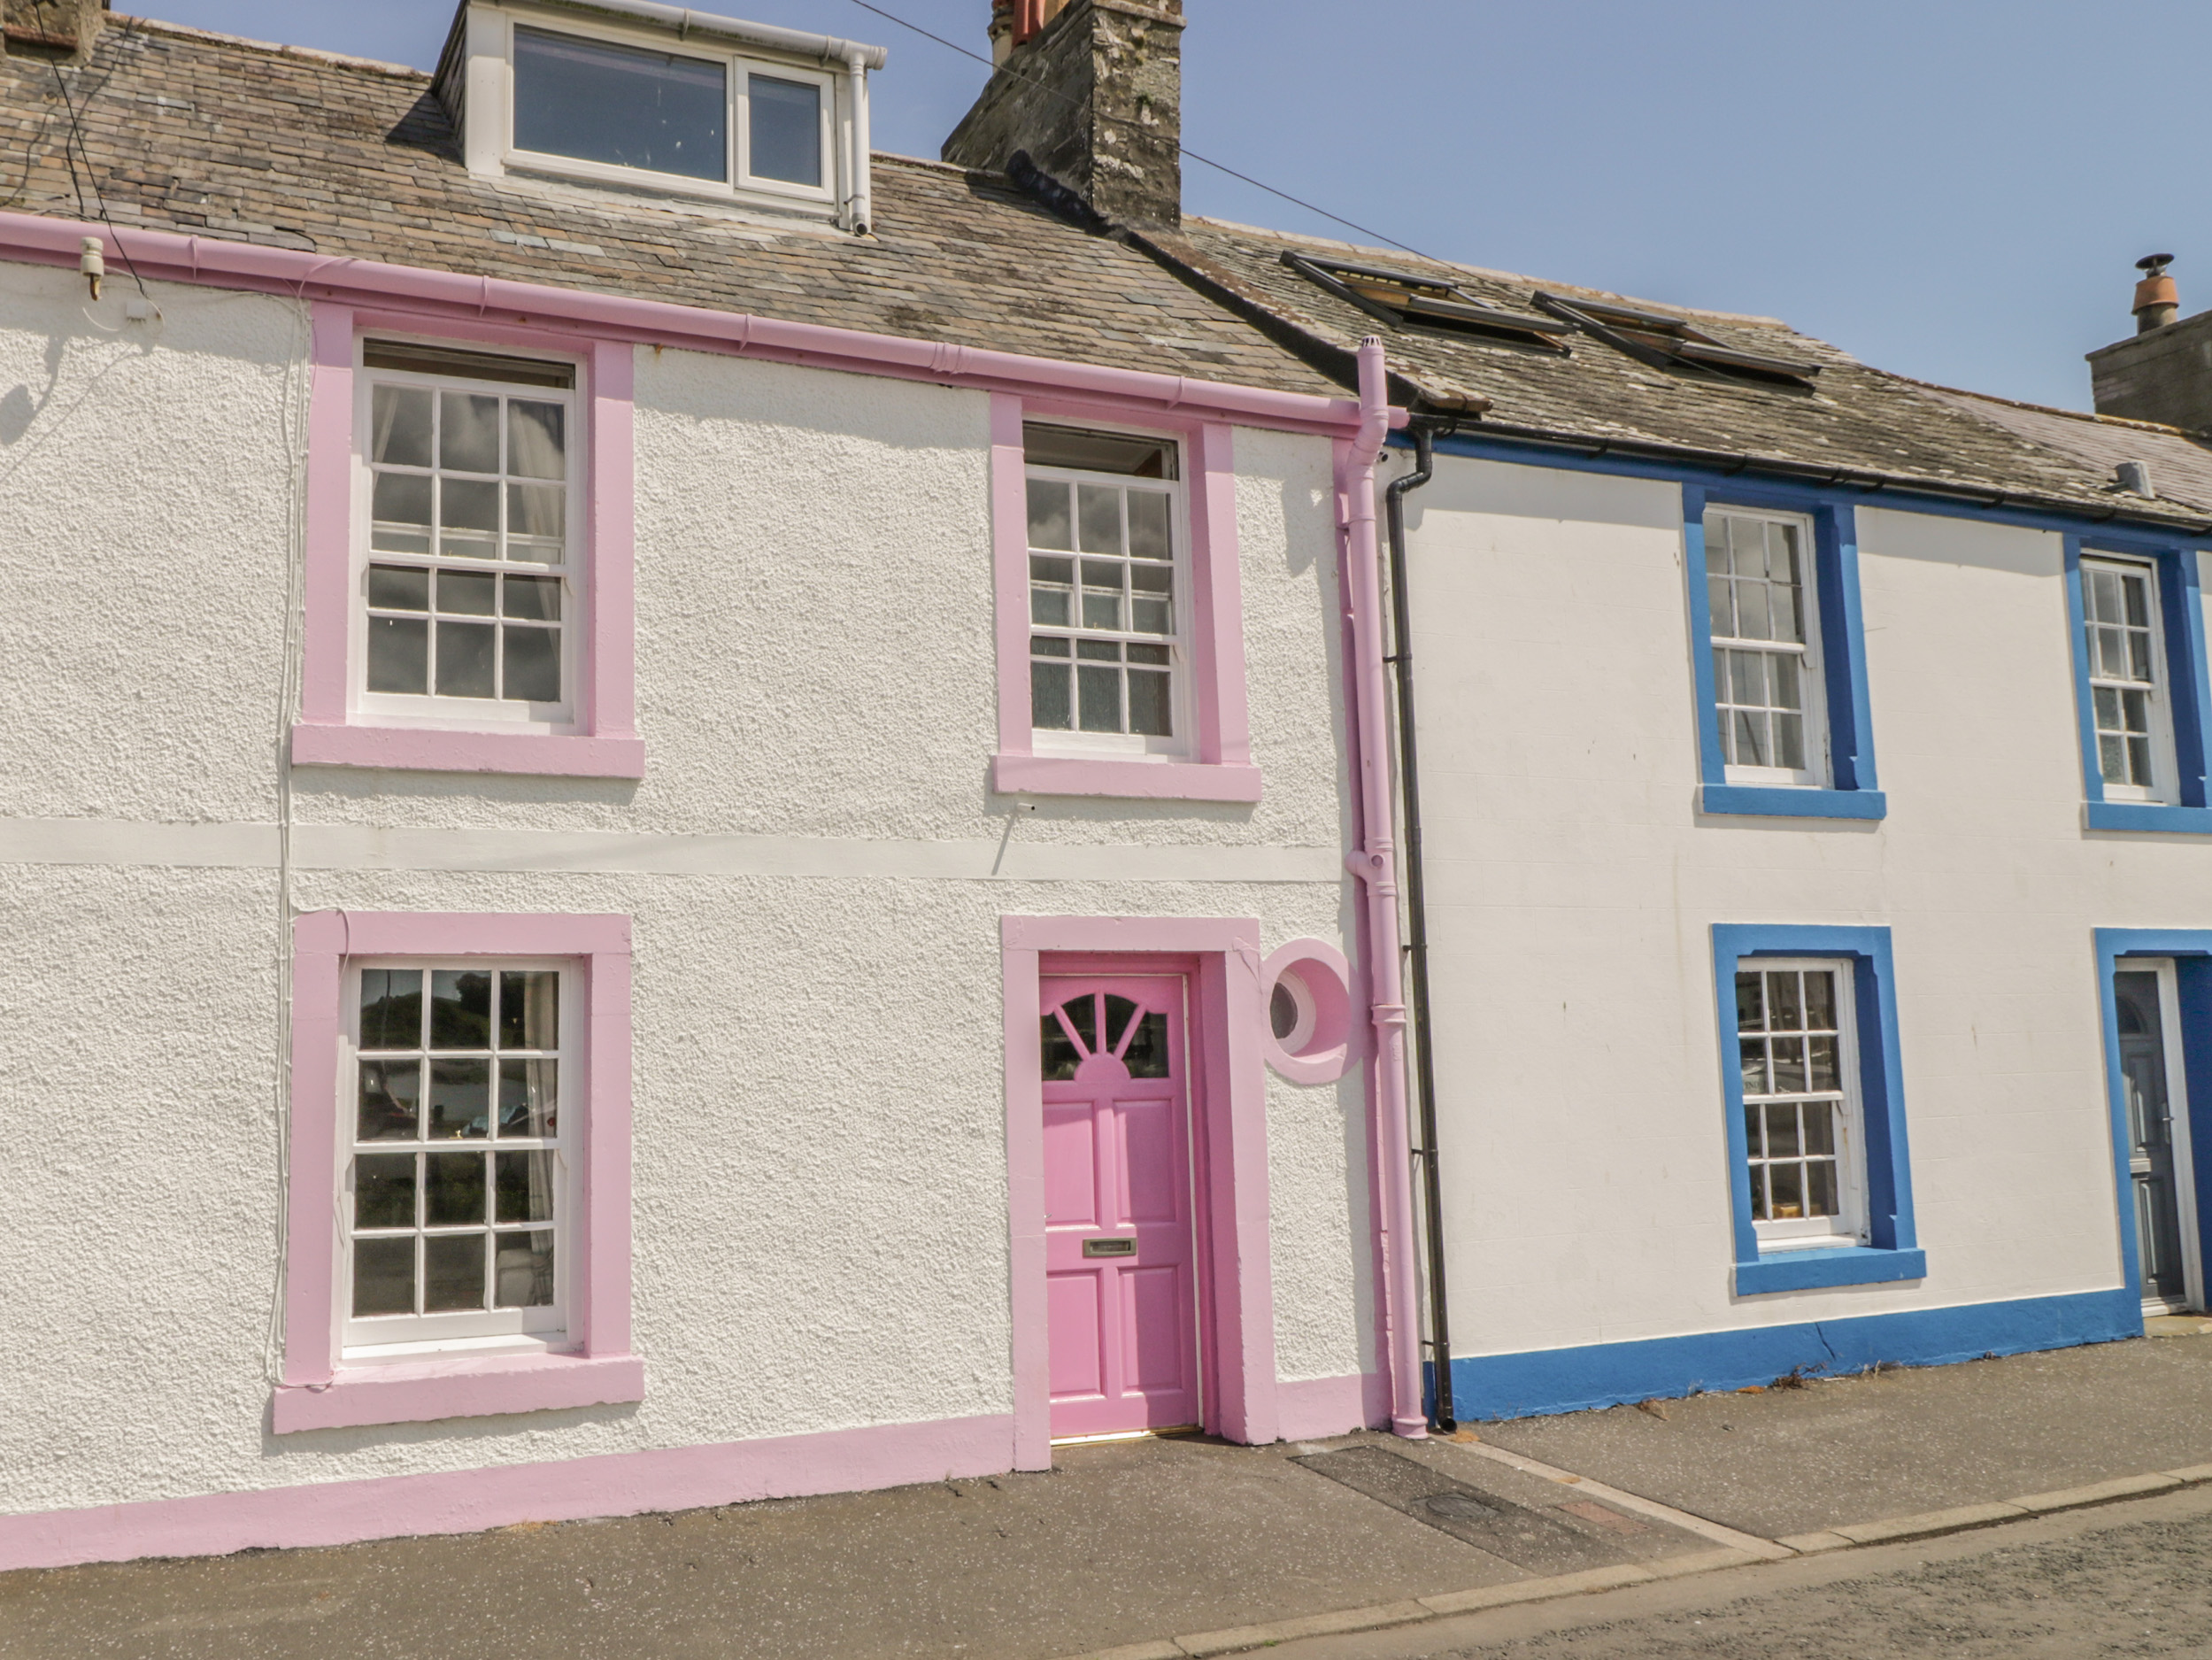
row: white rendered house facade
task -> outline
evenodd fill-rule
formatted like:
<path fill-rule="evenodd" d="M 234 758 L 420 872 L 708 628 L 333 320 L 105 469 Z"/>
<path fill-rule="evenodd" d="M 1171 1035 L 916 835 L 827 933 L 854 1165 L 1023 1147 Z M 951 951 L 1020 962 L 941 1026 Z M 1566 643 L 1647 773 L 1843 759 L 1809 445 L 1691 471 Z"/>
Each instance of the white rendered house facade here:
<path fill-rule="evenodd" d="M 2210 945 L 2200 526 L 2131 524 L 1684 467 L 1442 438 L 1433 483 L 1407 496 L 1435 1069 L 1455 1411 L 1462 1419 L 1588 1407 L 1889 1363 L 1928 1363 L 2139 1334 L 2146 1312 L 2201 1308 L 2206 969 Z"/>
<path fill-rule="evenodd" d="M 1351 1429 L 1384 1414 L 1374 1141 L 1360 1023 L 1352 741 L 1345 727 L 1346 450 L 1384 421 L 1284 358 L 1255 386 L 154 228 L 97 231 L 108 275 L 95 293 L 81 220 L 25 212 L 0 221 L 1 518 L 12 547 L 4 654 L 15 737 L 0 836 L 12 962 L 0 999 L 11 1104 L 52 1136 L 4 1179 L 12 1408 L 0 1439 L 0 1564 L 340 1541 L 1045 1467 L 1055 1438 L 1194 1425 L 1252 1441 Z M 139 35 L 105 49 L 228 53 Z M 844 185 L 798 217 L 852 213 Z"/>

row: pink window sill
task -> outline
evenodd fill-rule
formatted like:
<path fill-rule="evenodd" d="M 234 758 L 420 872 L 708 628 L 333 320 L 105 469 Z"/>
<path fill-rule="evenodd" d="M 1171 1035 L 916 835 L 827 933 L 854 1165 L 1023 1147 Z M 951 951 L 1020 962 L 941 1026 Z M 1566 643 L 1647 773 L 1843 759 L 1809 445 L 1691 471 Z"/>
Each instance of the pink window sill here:
<path fill-rule="evenodd" d="M 427 729 L 303 723 L 292 727 L 291 759 L 294 765 L 638 779 L 645 773 L 643 739 L 523 733 L 451 731 Z"/>
<path fill-rule="evenodd" d="M 1139 799 L 1178 799 L 1251 804 L 1261 799 L 1261 773 L 1255 765 L 1230 763 L 1161 762 L 1000 753 L 994 760 L 994 787 L 999 793 L 1109 797 Z"/>
<path fill-rule="evenodd" d="M 425 1363 L 342 1367 L 328 1386 L 278 1386 L 273 1395 L 273 1426 L 276 1433 L 517 1413 L 642 1401 L 644 1392 L 644 1363 L 636 1355 L 587 1356 L 531 1355 L 450 1358 Z"/>

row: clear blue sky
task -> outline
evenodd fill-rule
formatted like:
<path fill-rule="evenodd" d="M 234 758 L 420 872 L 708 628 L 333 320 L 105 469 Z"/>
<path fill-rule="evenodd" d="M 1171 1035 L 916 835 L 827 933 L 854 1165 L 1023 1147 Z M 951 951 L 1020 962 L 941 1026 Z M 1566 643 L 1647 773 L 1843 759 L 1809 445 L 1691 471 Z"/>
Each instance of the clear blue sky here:
<path fill-rule="evenodd" d="M 2200 84 L 2212 58 L 2212 7 L 2196 0 L 1186 0 L 1185 143 L 1191 149 L 1437 256 L 1673 302 L 1779 316 L 1877 365 L 1908 374 L 2046 404 L 2087 405 L 2085 351 L 2131 333 L 2131 261 L 2150 251 L 2175 252 L 2185 315 L 2212 305 Z M 880 42 L 892 50 L 875 93 L 878 147 L 930 157 L 985 78 L 983 68 L 844 0 L 728 0 L 703 8 Z M 218 30 L 431 66 L 454 8 L 451 0 L 122 0 L 122 7 Z M 1197 164 L 1186 164 L 1186 205 L 1206 215 L 1360 238 Z M 989 0 L 881 0 L 887 11 L 982 50 Z"/>

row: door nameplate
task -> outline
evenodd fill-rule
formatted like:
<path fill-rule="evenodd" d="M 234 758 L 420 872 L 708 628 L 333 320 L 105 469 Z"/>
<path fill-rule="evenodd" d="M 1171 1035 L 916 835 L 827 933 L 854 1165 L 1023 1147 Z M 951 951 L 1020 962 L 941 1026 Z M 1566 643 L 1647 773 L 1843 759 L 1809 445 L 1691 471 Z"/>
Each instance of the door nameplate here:
<path fill-rule="evenodd" d="M 1083 1240 L 1083 1254 L 1085 1258 L 1129 1257 L 1136 1255 L 1137 1243 L 1134 1239 L 1101 1238 Z"/>

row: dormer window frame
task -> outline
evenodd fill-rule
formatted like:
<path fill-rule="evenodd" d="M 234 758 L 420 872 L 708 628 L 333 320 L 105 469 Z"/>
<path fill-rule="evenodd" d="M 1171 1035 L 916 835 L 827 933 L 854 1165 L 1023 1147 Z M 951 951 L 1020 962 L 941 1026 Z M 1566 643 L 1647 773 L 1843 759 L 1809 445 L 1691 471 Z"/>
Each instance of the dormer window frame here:
<path fill-rule="evenodd" d="M 469 171 L 480 176 L 550 178 L 721 203 L 827 220 L 855 232 L 866 232 L 869 212 L 867 58 L 815 59 L 702 30 L 661 30 L 551 6 L 481 0 L 468 8 L 461 43 L 465 56 L 456 110 Z M 721 68 L 725 93 L 723 178 L 717 180 L 564 155 L 519 145 L 518 38 L 521 31 L 698 60 Z M 751 102 L 755 80 L 760 78 L 813 87 L 819 96 L 820 183 L 812 185 L 755 174 L 752 169 Z"/>

